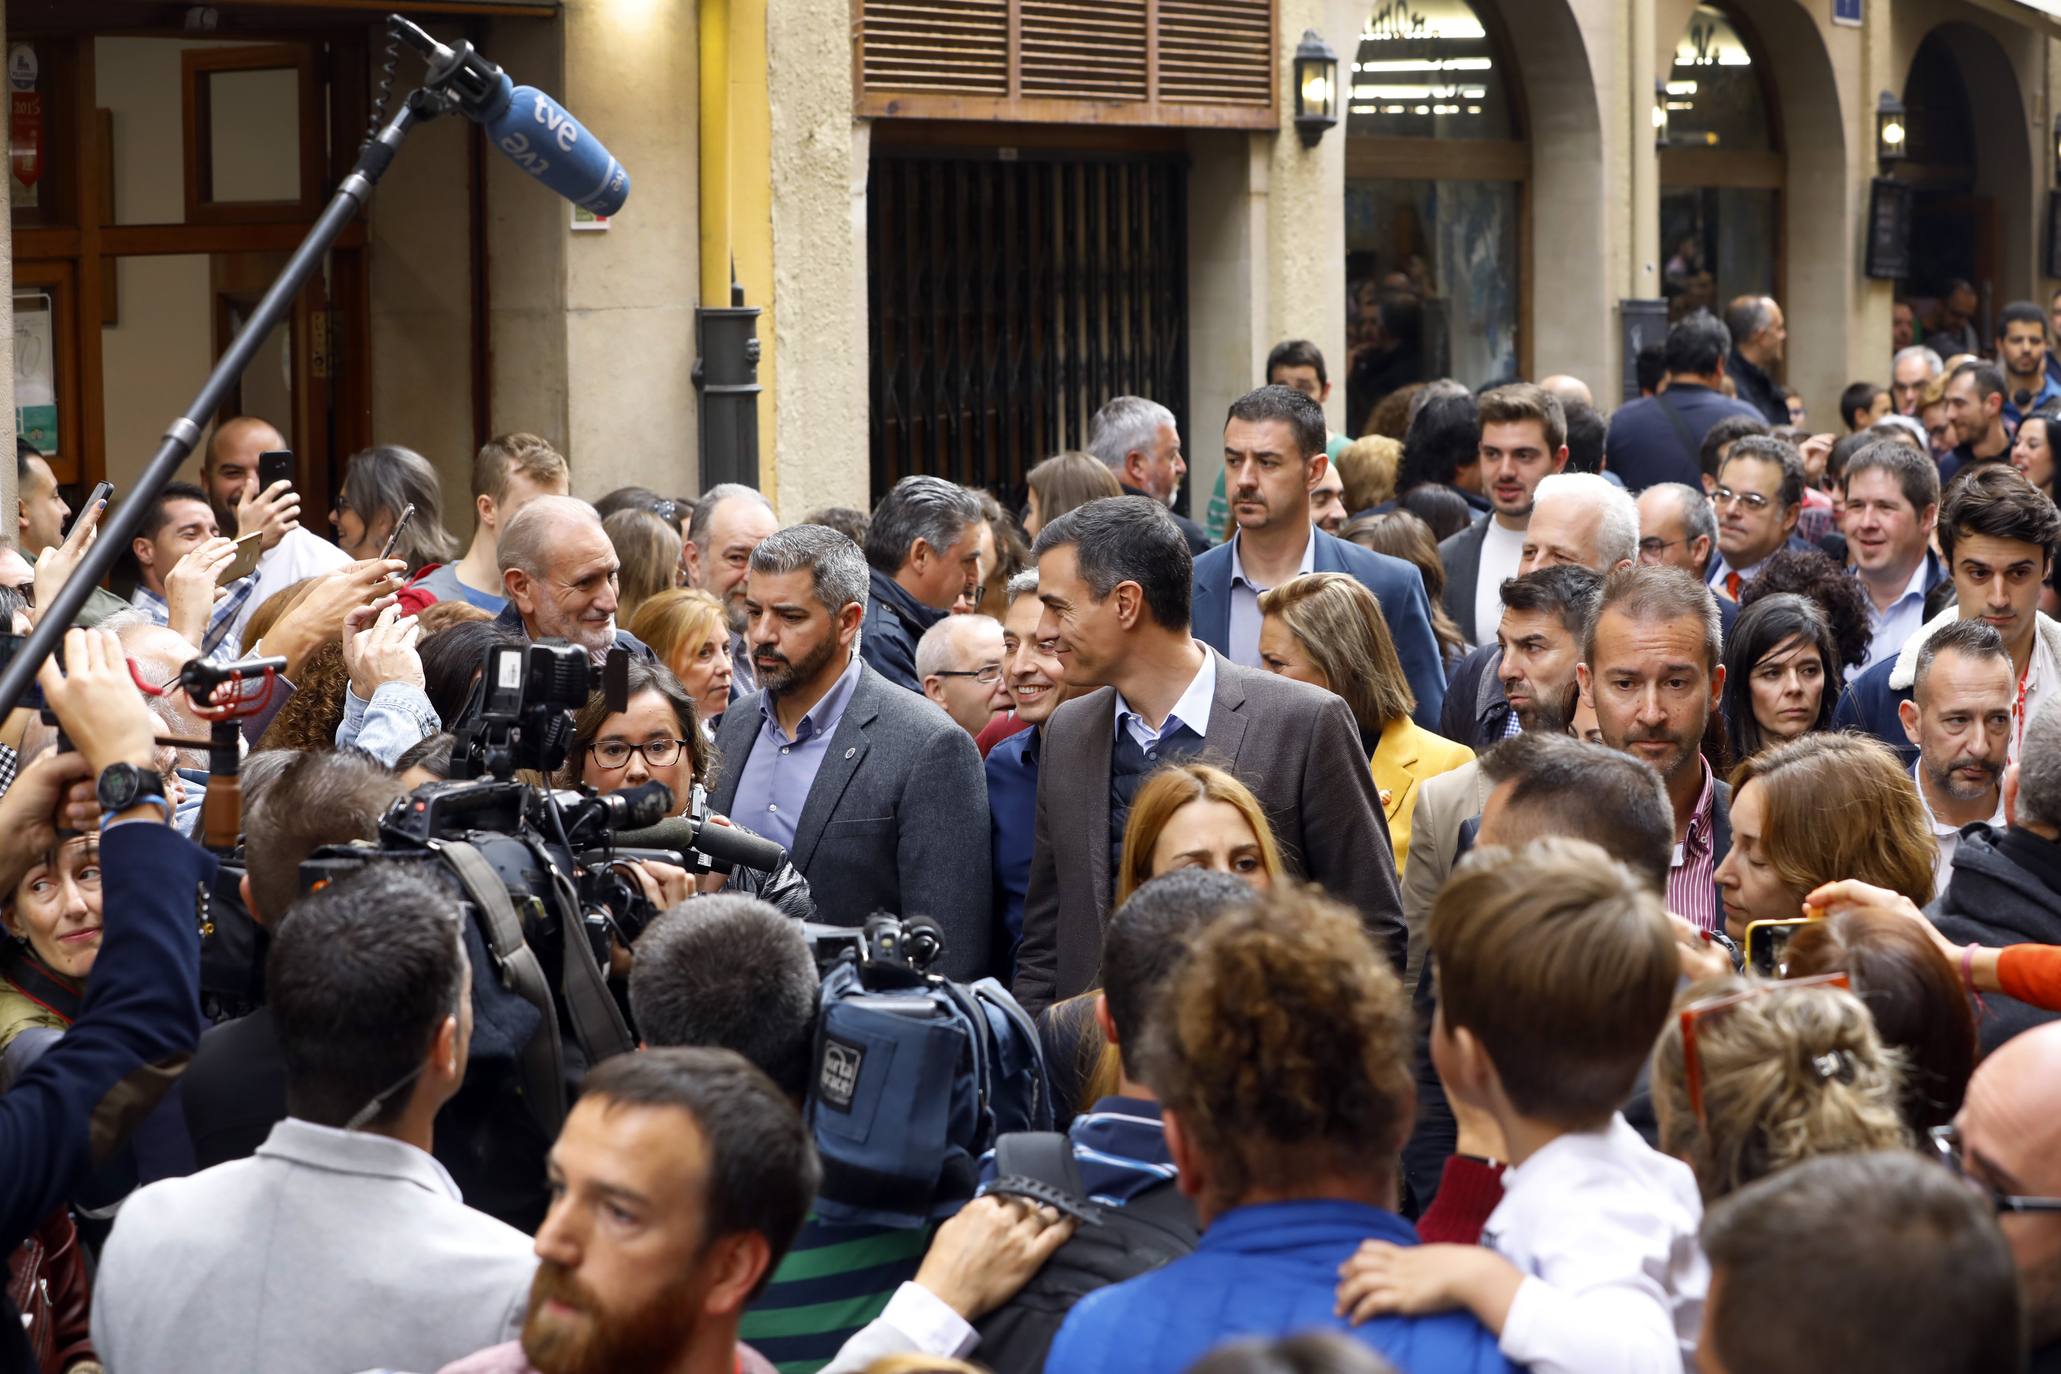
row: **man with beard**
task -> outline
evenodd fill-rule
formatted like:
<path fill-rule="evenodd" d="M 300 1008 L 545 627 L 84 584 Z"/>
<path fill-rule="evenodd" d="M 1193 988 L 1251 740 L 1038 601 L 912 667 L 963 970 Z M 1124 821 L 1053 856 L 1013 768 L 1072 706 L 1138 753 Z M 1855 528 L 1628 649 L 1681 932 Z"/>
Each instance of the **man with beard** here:
<path fill-rule="evenodd" d="M 773 1366 L 737 1340 L 738 1321 L 793 1241 L 820 1181 L 820 1168 L 799 1114 L 767 1076 L 732 1050 L 663 1049 L 616 1056 L 591 1071 L 551 1153 L 549 1169 L 555 1201 L 534 1242 L 538 1263 L 520 1339 L 445 1366 L 444 1374 L 770 1374 Z"/>
<path fill-rule="evenodd" d="M 745 599 L 749 643 L 761 690 L 726 711 L 715 741 L 726 766 L 710 801 L 714 808 L 783 846 L 816 892 L 819 922 L 856 927 L 877 911 L 929 916 L 942 928 L 946 948 L 937 971 L 956 979 L 978 978 L 987 972 L 991 916 L 987 798 L 980 757 L 972 737 L 923 696 L 900 689 L 860 658 L 855 644 L 867 611 L 868 566 L 855 543 L 828 527 L 803 525 L 779 531 L 753 549 Z"/>
<path fill-rule="evenodd" d="M 730 700 L 734 702 L 756 689 L 745 637 L 744 591 L 752 550 L 781 526 L 770 505 L 757 489 L 737 483 L 721 483 L 706 490 L 695 505 L 681 553 L 690 584 L 711 593 L 723 604 L 731 635 L 732 674 Z"/>
<path fill-rule="evenodd" d="M 450 1177 L 432 1156 L 434 1119 L 464 1081 L 473 1026 L 469 964 L 454 903 L 436 882 L 396 865 L 374 865 L 296 902 L 273 936 L 267 967 L 267 1001 L 285 1068 L 287 1117 L 274 1126 L 254 1156 L 146 1187 L 128 1198 L 103 1254 L 92 1308 L 93 1344 L 110 1369 L 166 1372 L 242 1369 L 298 1374 L 373 1366 L 429 1370 L 515 1332 L 534 1265 L 524 1234 L 465 1205 Z M 203 1295 L 173 1276 L 205 1277 Z"/>
<path fill-rule="evenodd" d="M 1722 913 L 1713 873 L 1730 848 L 1729 788 L 1714 777 L 1700 750 L 1708 724 L 1718 709 L 1723 686 L 1720 619 L 1714 593 L 1689 575 L 1669 566 L 1647 566 L 1618 571 L 1606 581 L 1600 608 L 1589 628 L 1577 672 L 1582 697 L 1595 711 L 1605 743 L 1640 758 L 1661 773 L 1674 813 L 1676 844 L 1666 890 L 1667 908 L 1707 931 L 1718 926 Z"/>
<path fill-rule="evenodd" d="M 1934 897 L 1944 895 L 1963 827 L 1980 821 L 1998 829 L 2006 823 L 2000 786 L 2011 736 L 2014 683 L 2009 654 L 1998 631 L 1980 619 L 1955 621 L 1935 633 L 1918 653 L 1912 697 L 1898 706 L 1903 728 L 1919 756 L 1912 770 L 1937 846 Z"/>
<path fill-rule="evenodd" d="M 653 651 L 626 631 L 616 629 L 619 561 L 597 513 L 589 503 L 567 496 L 540 496 L 526 505 L 501 534 L 496 555 L 509 602 L 496 622 L 533 640 L 557 640 L 579 646 L 598 666 L 612 648 L 623 647 L 636 656 L 655 661 Z"/>

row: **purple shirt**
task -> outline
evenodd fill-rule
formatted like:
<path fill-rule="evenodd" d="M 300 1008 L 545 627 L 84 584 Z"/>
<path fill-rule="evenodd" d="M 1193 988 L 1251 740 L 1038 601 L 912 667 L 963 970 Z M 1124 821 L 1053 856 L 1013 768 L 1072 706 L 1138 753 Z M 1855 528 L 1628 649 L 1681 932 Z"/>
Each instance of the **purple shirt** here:
<path fill-rule="evenodd" d="M 1667 909 L 1689 920 L 1705 931 L 1722 927 L 1722 913 L 1713 882 L 1715 864 L 1713 811 L 1714 779 L 1707 763 L 1699 759 L 1703 780 L 1701 793 L 1687 828 L 1684 840 L 1676 846 L 1667 882 Z"/>
<path fill-rule="evenodd" d="M 757 699 L 763 723 L 740 773 L 731 808 L 731 819 L 792 851 L 799 818 L 831 740 L 852 697 L 861 671 L 861 657 L 854 651 L 846 670 L 800 721 L 792 738 L 779 725 L 771 692 L 762 692 Z"/>

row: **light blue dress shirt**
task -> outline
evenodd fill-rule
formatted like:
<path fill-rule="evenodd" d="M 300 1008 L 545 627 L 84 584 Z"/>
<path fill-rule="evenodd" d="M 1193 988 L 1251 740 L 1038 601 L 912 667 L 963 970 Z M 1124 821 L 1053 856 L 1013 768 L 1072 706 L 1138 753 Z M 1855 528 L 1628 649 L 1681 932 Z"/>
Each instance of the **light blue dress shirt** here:
<path fill-rule="evenodd" d="M 799 817 L 834 734 L 854 692 L 863 662 L 854 650 L 847 668 L 826 694 L 803 716 L 791 738 L 780 727 L 771 693 L 760 694 L 761 729 L 742 768 L 732 805 L 732 819 L 791 851 L 795 841 Z"/>
<path fill-rule="evenodd" d="M 1255 668 L 1261 667 L 1259 644 L 1262 616 L 1259 606 L 1259 596 L 1272 587 L 1260 587 L 1249 579 L 1243 567 L 1241 555 L 1242 531 L 1231 540 L 1232 567 L 1226 656 L 1239 665 Z M 1305 575 L 1314 571 L 1315 541 L 1312 526 L 1306 528 L 1306 541 L 1297 575 Z"/>
<path fill-rule="evenodd" d="M 1216 679 L 1216 654 L 1208 645 L 1195 641 L 1205 656 L 1202 665 L 1162 724 L 1156 729 L 1128 703 L 1119 690 L 1114 696 L 1115 724 L 1126 731 L 1141 749 L 1150 754 L 1163 736 L 1185 725 L 1198 736 L 1206 739 L 1213 704 Z"/>

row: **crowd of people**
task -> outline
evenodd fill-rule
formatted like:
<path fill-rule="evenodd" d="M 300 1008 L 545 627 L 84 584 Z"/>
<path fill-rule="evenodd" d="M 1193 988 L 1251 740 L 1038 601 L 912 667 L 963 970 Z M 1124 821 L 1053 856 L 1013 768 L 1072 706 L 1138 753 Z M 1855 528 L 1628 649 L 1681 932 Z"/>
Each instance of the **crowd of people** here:
<path fill-rule="evenodd" d="M 1179 514 L 1191 435 L 1153 398 L 1111 398 L 1072 450 L 1029 469 L 1023 510 L 936 476 L 903 476 L 874 505 L 786 521 L 750 486 L 574 498 L 577 470 L 545 437 L 498 435 L 475 457 L 468 542 L 428 459 L 388 444 L 352 456 L 320 535 L 291 476 L 262 480 L 283 436 L 256 416 L 211 433 L 196 482 L 141 494 L 127 596 L 98 587 L 0 740 L 0 1114 L 9 1274 L 0 1367 L 28 1370 L 668 1374 L 1130 1374 L 2061 1370 L 2061 523 L 2046 432 L 2061 406 L 2048 312 L 2007 306 L 1991 360 L 1905 345 L 1841 397 L 1842 434 L 1798 429 L 1778 387 L 1787 331 L 1771 299 L 1678 319 L 1614 414 L 1570 375 L 1482 388 L 1352 373 L 1358 438 L 1327 430 L 1322 353 L 1290 340 L 1222 420 L 1223 484 L 1198 521 Z M 528 646 L 561 646 L 601 684 L 547 728 L 564 761 L 520 776 L 541 795 L 637 802 L 663 783 L 672 816 L 771 842 L 779 861 L 710 868 L 662 846 L 606 861 L 635 909 L 565 938 L 545 988 L 518 887 L 554 880 L 471 838 L 423 848 L 458 877 L 387 852 L 477 775 L 484 705 Z M 1026 1055 L 969 1071 L 945 1016 L 914 1040 L 865 1039 L 830 1017 L 856 956 L 824 952 L 886 914 L 926 952 L 898 975 L 906 1016 L 962 997 Z M 18 535 L 0 559 L 0 612 L 25 634 L 92 547 L 106 507 L 72 513 L 43 457 L 20 446 Z M 896 1143 L 974 1120 L 974 1155 L 903 1182 Z M 270 664 L 228 750 L 211 677 Z M 1034 1083 L 1027 1131 L 991 1082 Z"/>

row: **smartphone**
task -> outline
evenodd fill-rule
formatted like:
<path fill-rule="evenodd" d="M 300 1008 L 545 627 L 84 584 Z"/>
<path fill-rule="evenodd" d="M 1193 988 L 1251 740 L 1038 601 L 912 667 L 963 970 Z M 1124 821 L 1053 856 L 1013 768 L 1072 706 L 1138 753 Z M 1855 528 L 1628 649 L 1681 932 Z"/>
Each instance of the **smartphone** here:
<path fill-rule="evenodd" d="M 416 512 L 416 506 L 410 502 L 402 511 L 380 555 L 381 559 L 391 558 L 403 534 L 411 522 Z"/>
<path fill-rule="evenodd" d="M 1763 976 L 1773 978 L 1782 977 L 1786 969 L 1786 947 L 1797 929 L 1812 923 L 1812 918 L 1789 919 L 1751 922 L 1746 931 L 1746 964 L 1748 969 Z"/>
<path fill-rule="evenodd" d="M 236 549 L 235 557 L 222 574 L 218 585 L 226 585 L 255 572 L 262 554 L 262 530 L 242 537 L 235 541 Z"/>
<path fill-rule="evenodd" d="M 75 511 L 65 525 L 64 534 L 69 537 L 78 520 L 84 513 L 93 509 L 97 503 L 110 498 L 115 487 L 110 481 L 102 480 L 95 486 L 79 509 Z"/>
<path fill-rule="evenodd" d="M 279 482 L 284 481 L 291 483 L 294 479 L 294 454 L 289 450 L 274 450 L 262 452 L 259 457 L 259 491 L 266 491 Z"/>

